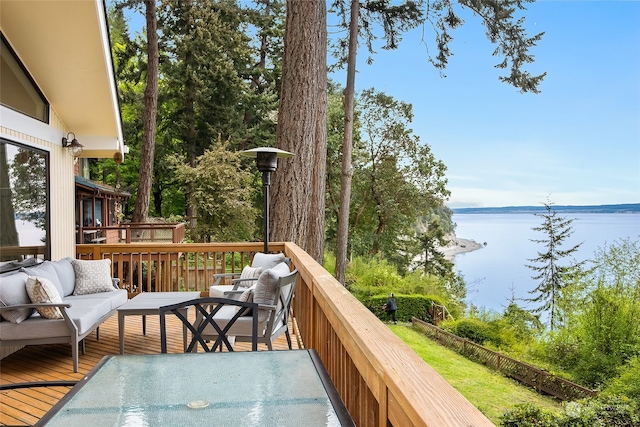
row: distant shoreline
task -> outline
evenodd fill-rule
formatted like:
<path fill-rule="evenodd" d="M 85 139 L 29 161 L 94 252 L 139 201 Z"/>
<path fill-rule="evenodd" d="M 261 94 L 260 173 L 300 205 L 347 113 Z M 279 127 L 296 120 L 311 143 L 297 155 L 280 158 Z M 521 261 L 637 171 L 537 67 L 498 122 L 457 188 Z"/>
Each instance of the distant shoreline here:
<path fill-rule="evenodd" d="M 640 203 L 634 204 L 598 205 L 583 206 L 561 205 L 553 205 L 552 210 L 558 213 L 565 213 L 578 214 L 576 213 L 611 214 L 640 213 Z M 546 208 L 542 205 L 538 206 L 518 206 L 496 207 L 485 207 L 453 208 L 454 218 L 456 214 L 525 214 L 529 213 L 532 214 L 545 212 Z"/>

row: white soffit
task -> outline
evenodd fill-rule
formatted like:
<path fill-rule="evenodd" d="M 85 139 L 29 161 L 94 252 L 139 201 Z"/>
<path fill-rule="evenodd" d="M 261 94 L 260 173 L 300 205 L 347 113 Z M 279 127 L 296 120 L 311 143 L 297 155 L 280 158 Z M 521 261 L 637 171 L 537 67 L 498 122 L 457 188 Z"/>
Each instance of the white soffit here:
<path fill-rule="evenodd" d="M 122 131 L 105 14 L 102 0 L 0 0 L 0 24 L 2 31 L 66 127 L 77 135 L 98 135 L 111 139 L 110 147 L 122 152 Z"/>

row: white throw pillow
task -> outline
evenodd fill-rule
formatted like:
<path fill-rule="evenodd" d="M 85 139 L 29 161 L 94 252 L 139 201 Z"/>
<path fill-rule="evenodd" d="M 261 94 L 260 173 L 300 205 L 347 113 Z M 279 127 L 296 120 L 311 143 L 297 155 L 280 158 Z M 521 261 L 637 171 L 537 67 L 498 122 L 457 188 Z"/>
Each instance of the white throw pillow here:
<path fill-rule="evenodd" d="M 101 260 L 73 260 L 72 263 L 74 268 L 75 278 L 75 286 L 73 296 L 115 291 L 112 283 L 110 269 L 111 259 L 103 259 Z"/>
<path fill-rule="evenodd" d="M 45 278 L 32 276 L 29 276 L 26 283 L 26 289 L 32 303 L 55 303 L 60 304 L 62 303 L 62 299 L 57 289 L 51 281 Z M 36 309 L 42 318 L 53 319 L 62 319 L 63 315 L 58 307 L 37 307 Z"/>
<path fill-rule="evenodd" d="M 249 266 L 245 266 L 241 273 L 240 280 L 242 281 L 238 282 L 238 288 L 249 288 L 256 284 L 259 277 L 263 270 L 263 268 L 261 267 L 254 268 Z M 256 279 L 254 280 L 245 280 L 247 279 Z"/>

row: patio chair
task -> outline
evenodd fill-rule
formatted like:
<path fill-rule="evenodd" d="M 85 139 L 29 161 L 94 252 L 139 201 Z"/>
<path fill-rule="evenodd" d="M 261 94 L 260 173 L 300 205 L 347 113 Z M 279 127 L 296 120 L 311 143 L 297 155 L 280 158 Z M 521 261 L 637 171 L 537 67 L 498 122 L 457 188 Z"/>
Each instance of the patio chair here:
<path fill-rule="evenodd" d="M 215 279 L 214 284 L 210 287 L 209 294 L 210 297 L 216 297 L 238 299 L 243 292 L 257 283 L 257 280 L 262 271 L 272 268 L 284 261 L 288 266 L 290 259 L 286 257 L 282 253 L 274 254 L 266 254 L 258 252 L 254 254 L 251 265 L 243 268 L 242 272 L 230 273 L 221 273 L 213 275 Z M 231 285 L 222 285 L 223 281 L 231 279 Z"/>
<path fill-rule="evenodd" d="M 196 352 L 198 342 L 206 352 L 214 352 L 218 350 L 223 351 L 223 344 L 228 351 L 233 351 L 233 334 L 244 334 L 252 344 L 252 351 L 257 351 L 258 313 L 258 304 L 250 302 L 221 298 L 200 298 L 162 307 L 159 307 L 161 340 L 161 353 L 167 353 L 167 339 L 166 314 L 170 313 L 178 317 L 191 334 L 191 340 L 184 352 Z M 179 311 L 186 307 L 193 307 L 196 311 L 196 317 L 193 323 Z M 216 331 L 215 341 L 209 346 L 209 340 L 202 335 L 206 327 Z M 224 317 L 217 314 L 221 312 L 225 313 Z"/>
<path fill-rule="evenodd" d="M 249 298 L 251 293 L 253 302 L 258 304 L 258 330 L 257 341 L 266 345 L 269 350 L 273 350 L 273 341 L 284 333 L 287 340 L 288 348 L 292 350 L 292 342 L 288 322 L 294 293 L 294 289 L 298 271 L 289 272 L 289 268 L 286 263 L 282 263 L 272 269 L 268 269 L 263 272 L 258 280 L 255 289 L 248 289 L 243 292 L 241 299 Z M 253 338 L 241 332 L 234 332 L 235 342 L 247 342 Z M 217 333 L 211 328 L 207 328 L 202 332 L 205 339 L 217 339 Z M 229 312 L 221 311 L 215 316 L 222 320 L 225 316 L 229 316 Z"/>

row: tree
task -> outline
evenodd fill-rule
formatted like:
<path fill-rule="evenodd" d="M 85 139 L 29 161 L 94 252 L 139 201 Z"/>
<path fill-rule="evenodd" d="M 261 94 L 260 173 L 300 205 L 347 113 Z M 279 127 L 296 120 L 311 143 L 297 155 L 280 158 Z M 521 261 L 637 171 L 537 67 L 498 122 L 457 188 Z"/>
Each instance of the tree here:
<path fill-rule="evenodd" d="M 349 41 L 346 86 L 344 92 L 344 122 L 341 167 L 341 185 L 339 211 L 337 218 L 337 228 L 335 277 L 342 284 L 346 284 L 346 275 L 347 243 L 349 220 L 349 213 L 351 194 L 351 186 L 353 173 L 352 166 L 353 135 L 354 125 L 355 76 L 356 70 L 356 56 L 358 40 L 359 0 L 351 0 L 351 6 L 349 32 Z"/>
<path fill-rule="evenodd" d="M 396 100 L 386 94 L 370 89 L 362 92 L 359 98 L 361 141 L 360 146 L 354 156 L 354 179 L 350 218 L 350 248 L 355 255 L 380 255 L 396 265 L 400 271 L 406 270 L 416 254 L 414 238 L 416 222 L 442 203 L 449 193 L 446 189 L 445 165 L 435 157 L 427 144 L 422 144 L 409 127 L 413 115 L 411 105 Z"/>
<path fill-rule="evenodd" d="M 360 8 L 361 2 L 357 0 L 351 0 L 348 26 L 346 22 L 346 9 L 344 1 L 336 0 L 334 5 L 343 21 L 341 27 L 348 27 L 348 47 L 346 52 L 347 73 L 346 86 L 344 92 L 344 129 L 343 134 L 340 203 L 337 218 L 336 255 L 335 278 L 344 285 L 346 278 L 346 263 L 349 229 L 349 220 L 351 189 L 353 173 L 352 159 L 353 143 L 356 60 L 360 26 Z M 389 5 L 384 2 L 376 2 L 376 7 L 370 8 L 372 2 L 365 2 L 364 6 L 366 15 L 364 28 L 368 28 L 368 21 L 378 20 L 383 22 L 384 33 L 387 38 L 393 39 L 395 34 L 402 30 L 410 28 L 418 24 L 418 12 L 416 2 L 408 1 L 400 6 Z M 367 32 L 367 43 L 369 47 L 373 36 L 370 32 Z M 338 51 L 342 54 L 345 50 L 344 47 Z"/>
<path fill-rule="evenodd" d="M 156 122 L 158 91 L 158 40 L 157 27 L 156 0 L 144 0 L 147 38 L 147 59 L 146 86 L 144 94 L 145 105 L 143 127 L 143 140 L 140 161 L 139 183 L 133 216 L 133 222 L 146 222 L 148 218 L 153 174 L 156 127 Z"/>
<path fill-rule="evenodd" d="M 280 159 L 277 170 L 273 175 L 270 204 L 271 218 L 270 229 L 272 233 L 270 240 L 295 242 L 321 264 L 324 254 L 324 228 L 326 151 L 327 83 L 326 56 L 327 30 L 326 25 L 326 2 L 322 0 L 288 0 L 281 89 L 276 140 L 276 147 L 296 154 L 292 159 Z"/>
<path fill-rule="evenodd" d="M 193 190 L 189 194 L 188 203 L 195 205 L 200 213 L 196 233 L 206 241 L 233 241 L 254 240 L 256 232 L 255 222 L 257 215 L 257 211 L 252 203 L 255 190 L 252 173 L 241 167 L 243 157 L 236 151 L 229 151 L 229 142 L 223 143 L 219 140 L 201 155 L 196 157 L 193 167 L 185 161 L 184 156 L 176 155 L 170 157 L 169 161 L 175 169 L 175 176 L 179 183 Z"/>
<path fill-rule="evenodd" d="M 544 233 L 545 239 L 531 239 L 533 243 L 543 244 L 544 252 L 539 251 L 537 257 L 528 261 L 535 263 L 526 266 L 537 273 L 532 279 L 540 281 L 539 285 L 529 293 L 536 296 L 525 301 L 542 304 L 533 310 L 534 313 L 548 312 L 549 316 L 549 322 L 551 330 L 562 324 L 563 318 L 560 308 L 564 288 L 571 277 L 578 272 L 585 261 L 568 265 L 560 265 L 561 261 L 576 252 L 582 243 L 576 245 L 568 249 L 561 249 L 563 242 L 570 237 L 573 230 L 572 225 L 574 220 L 560 217 L 553 208 L 554 203 L 548 199 L 542 203 L 547 212 L 534 214 L 542 219 L 542 225 L 532 229 Z"/>
<path fill-rule="evenodd" d="M 439 248 L 449 243 L 445 236 L 445 231 L 441 225 L 439 217 L 433 217 L 422 231 L 418 232 L 416 237 L 420 245 L 421 250 L 424 255 L 424 261 L 422 262 L 425 274 L 431 274 L 444 277 L 449 276 L 453 273 L 453 268 L 454 264 L 446 258 Z"/>
<path fill-rule="evenodd" d="M 241 150 L 258 145 L 272 145 L 275 138 L 275 116 L 277 109 L 277 86 L 280 71 L 279 47 L 282 43 L 280 19 L 284 16 L 280 6 L 274 1 L 259 1 L 259 6 L 254 9 L 240 7 L 234 0 L 221 1 L 205 0 L 194 2 L 166 0 L 161 22 L 166 54 L 161 64 L 161 72 L 164 78 L 161 96 L 163 112 L 160 128 L 165 135 L 161 144 L 169 152 L 177 151 L 185 154 L 185 159 L 193 168 L 196 158 L 218 137 L 228 141 L 231 149 Z M 187 204 L 187 214 L 194 239 L 198 239 L 195 232 L 200 215 L 195 204 Z M 186 198 L 192 200 L 190 188 L 184 188 Z M 256 168 L 246 160 L 243 168 Z M 260 36 L 255 42 L 254 33 Z M 163 165 L 160 157 L 157 164 Z M 174 187 L 174 193 L 180 190 Z"/>

